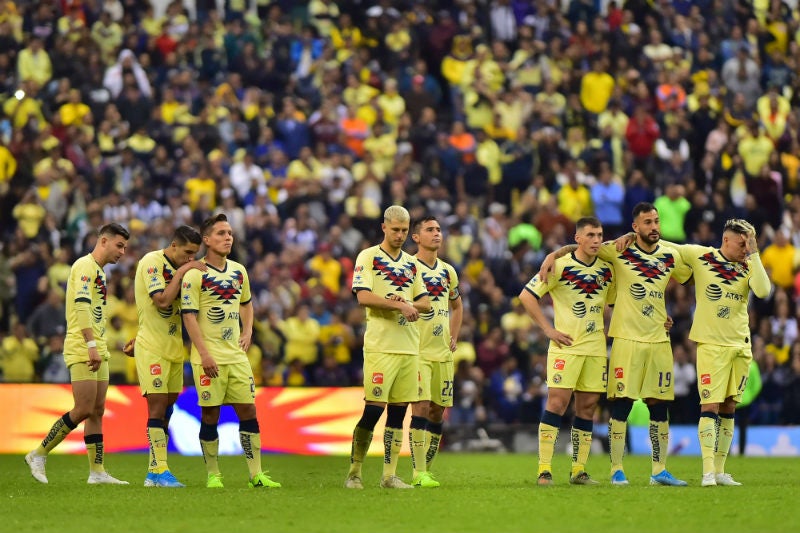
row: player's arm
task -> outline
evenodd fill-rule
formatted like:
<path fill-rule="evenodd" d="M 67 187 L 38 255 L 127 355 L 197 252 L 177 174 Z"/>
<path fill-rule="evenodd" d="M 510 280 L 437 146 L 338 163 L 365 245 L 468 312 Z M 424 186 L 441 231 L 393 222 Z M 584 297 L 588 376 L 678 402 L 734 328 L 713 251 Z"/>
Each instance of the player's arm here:
<path fill-rule="evenodd" d="M 240 317 L 242 325 L 242 330 L 240 335 L 239 344 L 243 351 L 247 352 L 251 344 L 254 318 L 254 310 L 252 301 L 250 301 L 245 304 L 240 304 Z"/>
<path fill-rule="evenodd" d="M 201 261 L 190 261 L 177 269 L 172 279 L 163 291 L 158 291 L 150 295 L 155 306 L 163 310 L 169 309 L 180 291 L 182 279 L 187 272 L 193 268 L 202 271 L 206 271 L 207 267 L 205 263 Z"/>
<path fill-rule="evenodd" d="M 450 329 L 450 349 L 454 352 L 457 346 L 459 334 L 463 319 L 463 304 L 460 292 L 456 288 L 455 298 L 451 298 L 449 301 Z"/>
<path fill-rule="evenodd" d="M 426 292 L 426 294 L 417 297 L 412 304 L 415 309 L 420 313 L 427 313 L 431 312 L 432 308 L 429 297 Z"/>
<path fill-rule="evenodd" d="M 381 297 L 375 294 L 370 290 L 364 289 L 356 290 L 356 294 L 359 305 L 380 310 L 397 311 L 403 314 L 406 319 L 410 321 L 416 321 L 419 317 L 419 311 L 411 304 L 402 299 L 395 299 L 387 297 Z"/>
<path fill-rule="evenodd" d="M 573 252 L 577 249 L 577 244 L 572 244 L 570 245 L 562 246 L 561 248 L 550 253 L 546 256 L 542 264 L 538 273 L 538 277 L 541 279 L 547 279 L 548 276 L 553 273 L 555 261 L 560 258 Z"/>
<path fill-rule="evenodd" d="M 206 345 L 200 328 L 197 319 L 197 311 L 184 311 L 182 315 L 184 325 L 191 341 L 197 349 L 200 357 L 204 373 L 209 377 L 214 378 L 218 376 L 218 367 L 215 360 L 210 354 Z"/>
<path fill-rule="evenodd" d="M 748 248 L 749 252 L 748 259 L 749 266 L 751 270 L 751 276 L 749 280 L 749 285 L 755 296 L 762 299 L 766 298 L 770 295 L 771 289 L 771 282 L 764 266 L 761 260 L 755 236 L 753 233 L 748 239 Z"/>
<path fill-rule="evenodd" d="M 520 301 L 528 314 L 542 329 L 546 336 L 552 340 L 560 349 L 563 346 L 570 346 L 573 340 L 569 334 L 558 331 L 544 314 L 542 310 L 537 297 L 525 287 L 519 295 Z"/>
<path fill-rule="evenodd" d="M 72 280 L 78 288 L 74 302 L 77 325 L 87 346 L 89 360 L 87 362 L 89 369 L 94 372 L 98 370 L 102 361 L 96 346 L 92 324 L 91 290 L 89 286 L 90 280 L 94 279 L 97 273 L 89 269 L 83 269 L 72 273 L 73 278 Z"/>

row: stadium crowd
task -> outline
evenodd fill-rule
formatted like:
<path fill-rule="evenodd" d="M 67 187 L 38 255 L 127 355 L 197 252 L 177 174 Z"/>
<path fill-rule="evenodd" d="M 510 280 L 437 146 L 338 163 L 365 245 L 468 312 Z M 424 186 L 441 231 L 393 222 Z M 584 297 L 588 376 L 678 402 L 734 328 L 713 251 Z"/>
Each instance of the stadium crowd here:
<path fill-rule="evenodd" d="M 465 309 L 456 355 L 456 398 L 450 422 L 536 423 L 542 410 L 547 340 L 515 298 L 547 253 L 572 240 L 575 220 L 590 214 L 599 217 L 609 238 L 628 230 L 632 205 L 644 200 L 656 203 L 665 240 L 719 245 L 723 223 L 730 217 L 744 217 L 758 228 L 763 259 L 775 288 L 771 299 L 751 304 L 754 354 L 764 387 L 747 415 L 754 424 L 800 422 L 800 339 L 798 332 L 800 225 L 800 76 L 800 10 L 778 0 L 634 0 L 619 2 L 526 0 L 344 1 L 227 0 L 219 7 L 215 1 L 63 0 L 0 3 L 0 362 L 4 382 L 68 382 L 62 360 L 65 284 L 71 263 L 93 248 L 96 228 L 111 220 L 127 226 L 132 234 L 127 255 L 110 270 L 112 383 L 135 383 L 134 367 L 120 349 L 135 334 L 137 319 L 132 282 L 138 257 L 167 244 L 176 224 L 197 224 L 214 212 L 226 212 L 236 237 L 234 258 L 248 266 L 254 298 L 257 330 L 250 356 L 259 385 L 360 385 L 364 315 L 350 292 L 353 262 L 359 250 L 379 240 L 381 212 L 392 203 L 406 206 L 413 217 L 434 213 L 447 234 L 443 258 L 459 269 Z M 668 295 L 675 360 L 674 422 L 695 423 L 698 415 L 694 347 L 686 338 L 692 321 L 693 290 L 674 283 Z"/>

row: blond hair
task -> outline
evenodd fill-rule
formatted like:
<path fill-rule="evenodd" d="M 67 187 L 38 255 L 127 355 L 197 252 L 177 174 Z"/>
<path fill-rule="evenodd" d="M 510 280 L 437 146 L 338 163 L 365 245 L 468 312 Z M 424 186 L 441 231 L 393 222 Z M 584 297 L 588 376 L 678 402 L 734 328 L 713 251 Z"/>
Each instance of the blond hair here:
<path fill-rule="evenodd" d="M 384 222 L 410 222 L 410 215 L 408 211 L 403 207 L 398 205 L 392 205 L 385 210 L 384 215 Z"/>

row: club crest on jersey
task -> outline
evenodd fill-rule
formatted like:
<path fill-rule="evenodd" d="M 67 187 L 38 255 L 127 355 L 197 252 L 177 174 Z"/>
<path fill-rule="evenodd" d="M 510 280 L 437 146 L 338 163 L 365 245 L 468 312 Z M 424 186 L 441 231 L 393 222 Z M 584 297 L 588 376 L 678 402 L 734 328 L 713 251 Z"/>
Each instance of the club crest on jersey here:
<path fill-rule="evenodd" d="M 396 267 L 393 267 L 387 262 L 378 257 L 373 258 L 373 269 L 380 274 L 382 278 L 394 286 L 404 288 L 410 286 L 416 273 L 416 265 L 412 264 L 407 264 Z"/>
<path fill-rule="evenodd" d="M 642 257 L 639 252 L 632 248 L 628 248 L 621 253 L 619 258 L 625 261 L 631 267 L 638 272 L 638 276 L 644 278 L 646 282 L 652 283 L 656 280 L 658 280 L 668 273 L 675 265 L 675 259 L 672 255 L 667 253 L 655 258 L 650 259 Z"/>
<path fill-rule="evenodd" d="M 561 280 L 565 282 L 573 289 L 583 294 L 588 298 L 591 298 L 599 293 L 602 289 L 610 280 L 612 276 L 611 270 L 606 267 L 594 272 L 586 273 L 582 272 L 578 269 L 570 266 L 565 266 L 561 274 Z"/>
<path fill-rule="evenodd" d="M 206 401 L 210 400 L 211 397 L 211 393 L 208 391 L 203 391 L 201 395 L 202 400 Z"/>
<path fill-rule="evenodd" d="M 554 384 L 560 384 L 562 380 L 562 375 L 559 373 L 555 373 L 552 379 L 552 380 Z"/>
<path fill-rule="evenodd" d="M 162 380 L 160 378 L 156 378 L 152 381 L 154 388 L 161 388 L 163 384 Z"/>

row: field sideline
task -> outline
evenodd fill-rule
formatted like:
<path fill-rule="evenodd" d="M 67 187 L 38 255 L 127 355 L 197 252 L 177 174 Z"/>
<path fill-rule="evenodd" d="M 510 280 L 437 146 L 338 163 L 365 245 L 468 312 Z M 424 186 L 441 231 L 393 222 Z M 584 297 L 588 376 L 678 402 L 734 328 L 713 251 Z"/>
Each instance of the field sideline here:
<path fill-rule="evenodd" d="M 590 531 L 639 532 L 774 532 L 791 530 L 800 518 L 800 510 L 792 495 L 797 493 L 797 458 L 730 458 L 729 469 L 745 486 L 700 488 L 700 457 L 670 457 L 670 471 L 691 483 L 687 488 L 649 487 L 649 457 L 626 457 L 626 470 L 632 486 L 615 488 L 607 483 L 608 459 L 604 456 L 590 457 L 589 470 L 602 484 L 596 487 L 568 486 L 569 457 L 560 454 L 554 462 L 556 486 L 543 489 L 535 485 L 535 457 L 522 455 L 456 454 L 440 454 L 434 469 L 443 487 L 430 490 L 387 491 L 377 487 L 382 459 L 370 457 L 364 467 L 365 491 L 349 491 L 342 488 L 348 461 L 346 457 L 263 456 L 273 478 L 283 483 L 283 488 L 266 491 L 247 489 L 246 469 L 243 457 L 220 457 L 226 488 L 214 491 L 204 488 L 205 472 L 201 457 L 170 456 L 171 470 L 190 487 L 183 489 L 158 489 L 142 487 L 147 461 L 143 454 L 113 454 L 106 457 L 109 472 L 131 482 L 131 486 L 90 486 L 85 483 L 88 467 L 86 456 L 52 455 L 48 461 L 49 486 L 36 483 L 20 455 L 0 455 L 0 470 L 5 474 L 2 489 L 2 531 L 18 533 L 33 532 L 85 533 L 90 532 L 183 532 L 220 533 L 244 531 L 321 533 L 400 532 L 585 532 Z M 404 479 L 409 479 L 410 459 L 402 457 L 399 472 Z"/>

